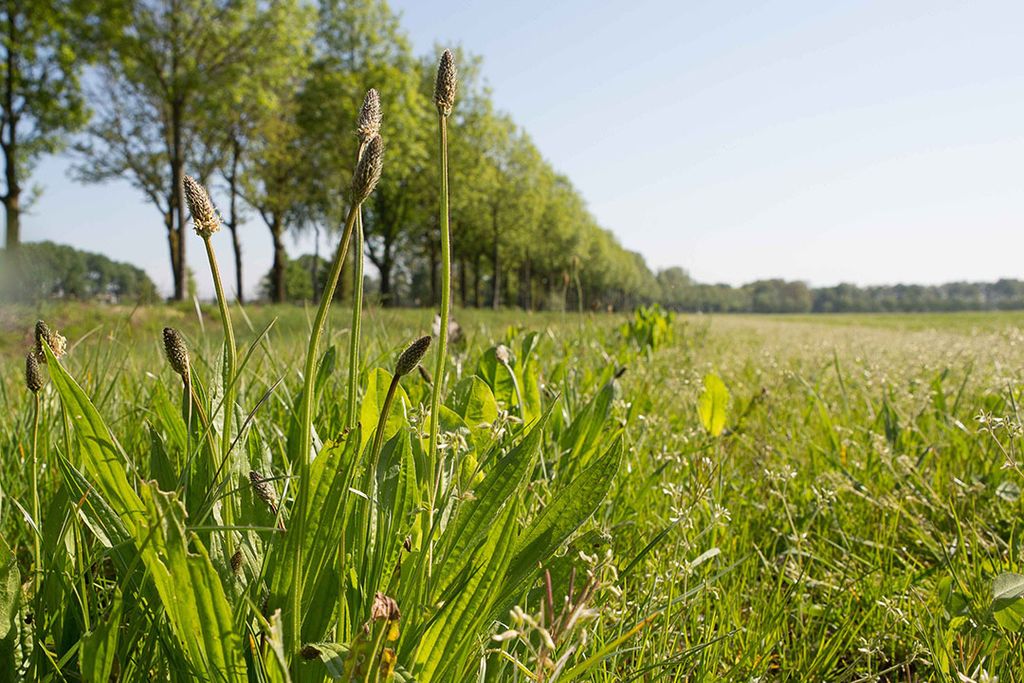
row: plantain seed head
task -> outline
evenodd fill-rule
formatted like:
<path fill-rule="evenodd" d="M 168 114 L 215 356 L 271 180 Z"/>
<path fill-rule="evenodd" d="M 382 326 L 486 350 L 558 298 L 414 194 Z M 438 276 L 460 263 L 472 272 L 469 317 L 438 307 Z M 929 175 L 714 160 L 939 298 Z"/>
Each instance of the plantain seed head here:
<path fill-rule="evenodd" d="M 27 387 L 33 394 L 37 393 L 42 387 L 44 382 L 39 362 L 35 354 L 30 352 L 26 356 L 26 361 L 25 378 Z"/>
<path fill-rule="evenodd" d="M 181 334 L 176 330 L 166 326 L 163 331 L 163 337 L 165 353 L 171 367 L 185 382 L 189 381 L 190 366 L 188 349 Z"/>
<path fill-rule="evenodd" d="M 454 105 L 457 88 L 457 71 L 453 54 L 447 48 L 442 54 L 438 67 L 435 85 L 434 99 L 439 113 L 444 116 L 449 116 Z"/>
<path fill-rule="evenodd" d="M 360 203 L 366 200 L 373 191 L 381 177 L 383 162 L 383 142 L 379 135 L 375 135 L 370 139 L 357 163 L 352 182 L 353 202 Z"/>
<path fill-rule="evenodd" d="M 207 238 L 220 229 L 220 220 L 205 188 L 192 177 L 187 175 L 183 179 L 183 185 L 184 195 L 192 218 L 195 231 L 200 237 Z"/>
<path fill-rule="evenodd" d="M 422 359 L 430 345 L 432 338 L 428 335 L 419 338 L 410 344 L 400 355 L 396 364 L 395 375 L 400 377 L 405 375 L 414 370 Z"/>
<path fill-rule="evenodd" d="M 380 620 L 385 620 L 393 622 L 399 620 L 401 616 L 397 601 L 381 592 L 376 592 L 373 601 L 371 608 L 371 619 L 375 621 Z"/>
<path fill-rule="evenodd" d="M 36 322 L 35 331 L 35 348 L 34 352 L 38 361 L 45 363 L 47 362 L 46 356 L 43 350 L 44 342 L 50 349 L 55 358 L 61 358 L 66 352 L 66 345 L 67 341 L 65 337 L 59 334 L 57 330 L 50 328 L 44 321 L 40 320 Z"/>
<path fill-rule="evenodd" d="M 249 477 L 252 488 L 257 497 L 267 505 L 273 515 L 277 513 L 277 500 L 276 493 L 271 483 L 264 478 L 259 472 L 253 470 L 249 472 Z"/>
<path fill-rule="evenodd" d="M 357 132 L 360 138 L 361 143 L 366 144 L 380 133 L 382 118 L 382 114 L 378 90 L 370 88 L 366 93 L 359 116 L 357 126 Z"/>

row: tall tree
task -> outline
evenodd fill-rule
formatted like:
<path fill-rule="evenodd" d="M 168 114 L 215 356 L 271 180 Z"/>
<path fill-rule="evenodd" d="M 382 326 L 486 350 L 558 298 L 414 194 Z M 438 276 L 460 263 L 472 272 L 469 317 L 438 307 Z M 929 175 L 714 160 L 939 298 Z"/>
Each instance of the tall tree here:
<path fill-rule="evenodd" d="M 20 241 L 23 184 L 41 155 L 58 151 L 64 143 L 66 134 L 81 127 L 87 119 L 87 112 L 81 92 L 79 75 L 97 26 L 90 5 L 82 0 L 4 0 L 0 8 L 0 142 L 4 166 L 2 199 L 6 218 L 6 249 L 14 250 Z"/>
<path fill-rule="evenodd" d="M 238 77 L 223 90 L 210 114 L 211 123 L 207 129 L 211 134 L 203 136 L 204 143 L 210 150 L 209 156 L 220 157 L 219 173 L 228 195 L 224 222 L 231 234 L 235 265 L 236 295 L 239 302 L 244 301 L 244 286 L 241 229 L 244 213 L 242 202 L 243 176 L 254 149 L 259 146 L 257 137 L 267 121 L 278 115 L 282 106 L 287 106 L 305 80 L 310 56 L 314 13 L 311 7 L 294 0 L 276 2 L 267 8 L 266 22 L 274 27 L 255 48 L 260 54 L 243 64 Z"/>
<path fill-rule="evenodd" d="M 292 0 L 113 0 L 106 5 L 127 15 L 127 27 L 106 44 L 100 72 L 100 89 L 92 99 L 101 104 L 87 141 L 78 147 L 84 158 L 77 168 L 80 179 L 97 182 L 126 176 L 162 212 L 174 278 L 174 299 L 183 299 L 186 293 L 185 210 L 180 185 L 187 165 L 191 174 L 206 178 L 220 163 L 219 147 L 205 144 L 211 133 L 210 112 L 220 111 L 218 103 L 231 86 L 244 79 L 248 66 L 267 57 L 263 47 L 276 36 L 282 3 L 293 6 Z"/>
<path fill-rule="evenodd" d="M 408 38 L 401 29 L 399 18 L 383 0 L 325 0 L 321 6 L 316 38 L 316 54 L 308 87 L 303 94 L 303 125 L 311 142 L 318 179 L 314 192 L 314 211 L 326 225 L 337 227 L 345 211 L 342 189 L 346 186 L 356 153 L 355 120 L 367 88 L 379 89 L 383 114 L 382 136 L 388 148 L 386 172 L 362 210 L 367 255 L 379 272 L 381 299 L 386 306 L 396 303 L 392 285 L 404 245 L 414 237 L 423 219 L 435 213 L 436 199 L 426 202 L 423 188 L 427 187 L 434 116 L 429 90 L 422 90 L 420 78 Z"/>
<path fill-rule="evenodd" d="M 288 230 L 301 224 L 316 168 L 309 160 L 310 149 L 296 120 L 297 103 L 293 100 L 280 101 L 273 117 L 265 119 L 254 133 L 249 156 L 241 178 L 242 192 L 247 202 L 257 210 L 270 231 L 274 250 L 274 254 L 268 290 L 274 302 L 286 301 L 286 270 L 288 258 L 284 245 L 284 236 Z"/>

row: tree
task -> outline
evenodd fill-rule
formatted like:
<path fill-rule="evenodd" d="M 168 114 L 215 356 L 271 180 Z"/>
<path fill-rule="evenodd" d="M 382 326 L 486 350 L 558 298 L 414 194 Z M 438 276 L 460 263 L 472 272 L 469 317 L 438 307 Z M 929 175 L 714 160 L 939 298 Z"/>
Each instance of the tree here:
<path fill-rule="evenodd" d="M 174 299 L 183 299 L 186 293 L 185 210 L 180 186 L 187 165 L 191 174 L 205 179 L 220 165 L 220 146 L 207 144 L 218 122 L 210 120 L 210 113 L 222 111 L 218 105 L 232 86 L 245 79 L 251 65 L 268 57 L 263 47 L 272 42 L 280 26 L 277 20 L 293 3 L 276 0 L 267 3 L 256 0 L 117 0 L 105 4 L 112 11 L 124 12 L 128 26 L 106 42 L 99 72 L 100 89 L 91 98 L 101 105 L 86 141 L 77 147 L 83 158 L 77 169 L 78 177 L 90 183 L 125 177 L 161 211 L 167 236 L 174 279 Z"/>
<path fill-rule="evenodd" d="M 89 44 L 96 28 L 96 20 L 89 20 L 91 7 L 84 0 L 6 0 L 0 7 L 0 30 L 3 34 L 0 61 L 0 142 L 4 165 L 4 190 L 2 196 L 6 221 L 6 248 L 13 251 L 20 243 L 23 184 L 41 155 L 58 151 L 63 145 L 67 134 L 81 127 L 87 121 L 87 112 L 80 86 L 80 70 L 89 52 Z"/>
<path fill-rule="evenodd" d="M 300 115 L 317 171 L 311 194 L 310 219 L 337 228 L 346 212 L 344 193 L 355 161 L 357 138 L 352 134 L 365 92 L 371 87 L 379 90 L 384 119 L 381 134 L 387 149 L 384 173 L 373 195 L 362 208 L 366 254 L 380 273 L 380 292 L 383 305 L 395 305 L 394 278 L 401 261 L 400 254 L 415 235 L 424 218 L 437 212 L 434 195 L 426 195 L 431 173 L 430 156 L 433 116 L 429 90 L 424 92 L 409 41 L 401 28 L 399 19 L 382 0 L 325 0 L 321 6 L 315 41 L 316 51 L 307 86 L 301 95 Z"/>
<path fill-rule="evenodd" d="M 235 265 L 236 295 L 239 302 L 244 301 L 242 246 L 239 232 L 243 218 L 242 195 L 242 176 L 256 142 L 255 138 L 263 125 L 277 114 L 283 103 L 292 99 L 296 90 L 301 86 L 309 62 L 314 13 L 310 7 L 293 0 L 277 2 L 267 7 L 265 23 L 273 28 L 255 48 L 258 54 L 242 64 L 238 77 L 224 89 L 215 104 L 217 108 L 210 113 L 209 135 L 203 135 L 203 144 L 210 148 L 208 156 L 220 159 L 219 172 L 228 193 L 224 223 L 231 234 Z"/>
<path fill-rule="evenodd" d="M 285 100 L 279 104 L 274 116 L 263 121 L 258 129 L 250 146 L 250 155 L 241 179 L 243 195 L 248 203 L 256 209 L 270 231 L 274 249 L 273 265 L 270 273 L 268 291 L 273 302 L 286 301 L 286 267 L 288 260 L 283 241 L 286 230 L 300 224 L 303 219 L 314 167 L 308 158 L 311 151 L 296 120 L 297 102 Z"/>

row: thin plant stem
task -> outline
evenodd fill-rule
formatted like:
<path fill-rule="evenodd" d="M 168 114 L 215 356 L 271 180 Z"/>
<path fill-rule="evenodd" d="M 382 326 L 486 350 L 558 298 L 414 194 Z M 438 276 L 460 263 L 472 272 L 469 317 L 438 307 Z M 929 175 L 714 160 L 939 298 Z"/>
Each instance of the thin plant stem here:
<path fill-rule="evenodd" d="M 38 481 L 38 431 L 40 411 L 40 400 L 37 392 L 33 392 L 34 403 L 33 408 L 33 421 L 31 451 L 31 479 L 32 513 L 35 527 L 33 531 L 34 553 L 34 609 L 36 616 L 34 623 L 35 642 L 38 644 L 42 643 L 42 601 L 41 590 L 42 575 L 41 526 Z M 38 660 L 35 660 L 33 666 L 38 666 Z"/>
<path fill-rule="evenodd" d="M 232 443 L 231 426 L 237 387 L 235 380 L 237 361 L 237 352 L 233 328 L 216 256 L 209 236 L 205 236 L 203 240 L 206 250 L 215 288 L 225 339 L 225 351 L 224 355 L 225 369 L 223 380 L 224 384 L 224 409 L 221 450 L 224 460 L 228 457 Z M 233 523 L 233 512 L 230 500 L 226 499 L 223 507 L 225 524 L 230 527 Z M 228 534 L 227 550 L 230 555 L 233 551 L 233 534 Z M 216 481 L 211 481 L 211 488 L 216 485 Z"/>
<path fill-rule="evenodd" d="M 319 346 L 329 309 L 341 274 L 361 202 L 353 202 L 348 214 L 342 237 L 336 252 L 326 287 L 322 293 L 309 341 L 304 369 L 304 384 L 301 398 L 299 421 L 299 445 L 295 454 L 299 476 L 299 489 L 296 499 L 297 503 L 294 516 L 296 520 L 294 533 L 304 536 L 306 528 L 306 509 L 309 487 L 310 454 L 312 446 L 312 411 L 314 403 L 314 377 Z M 303 580 L 302 543 L 295 543 L 295 580 L 291 583 L 290 619 L 286 620 L 295 678 L 299 677 L 300 660 L 298 653 L 301 647 L 301 625 L 300 621 L 302 588 Z"/>
<path fill-rule="evenodd" d="M 38 394 L 34 393 L 33 422 L 31 452 L 32 471 L 31 476 L 32 513 L 36 528 L 34 535 L 35 571 L 35 582 L 36 596 L 39 592 L 40 582 L 40 568 L 42 559 L 40 533 L 40 512 L 38 482 L 38 455 L 37 451 L 40 402 Z"/>
<path fill-rule="evenodd" d="M 439 218 L 441 237 L 441 299 L 440 322 L 431 402 L 429 458 L 433 471 L 428 514 L 428 529 L 433 529 L 437 494 L 440 483 L 442 469 L 438 460 L 438 441 L 440 398 L 445 371 L 449 320 L 451 264 L 449 225 L 447 125 L 447 116 L 439 112 L 438 119 L 439 145 L 440 149 L 439 168 L 441 187 L 440 197 Z"/>
<path fill-rule="evenodd" d="M 353 259 L 354 263 L 353 286 L 352 319 L 350 333 L 349 356 L 348 399 L 345 428 L 350 429 L 356 424 L 357 404 L 357 382 L 359 362 L 361 327 L 361 317 L 363 301 L 363 279 L 364 275 L 363 252 L 363 227 L 361 203 L 357 211 L 354 233 Z M 365 148 L 365 143 L 360 142 L 356 159 L 357 164 Z"/>
<path fill-rule="evenodd" d="M 378 421 L 370 454 L 369 462 L 371 467 L 375 464 L 382 448 L 386 424 L 389 417 L 392 403 L 400 380 L 400 376 L 396 374 L 392 379 L 387 392 Z"/>

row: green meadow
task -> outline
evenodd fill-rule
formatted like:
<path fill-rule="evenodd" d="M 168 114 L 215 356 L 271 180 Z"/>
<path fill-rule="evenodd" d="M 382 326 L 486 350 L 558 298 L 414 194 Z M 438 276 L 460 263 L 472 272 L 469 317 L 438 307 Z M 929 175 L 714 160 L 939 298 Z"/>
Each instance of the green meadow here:
<path fill-rule="evenodd" d="M 1020 489 L 1021 314 L 761 316 L 572 315 L 455 311 L 462 333 L 450 343 L 441 420 L 439 514 L 427 527 L 429 371 L 402 376 L 375 469 L 363 461 L 397 357 L 410 340 L 431 332 L 427 311 L 368 310 L 363 317 L 358 426 L 346 433 L 348 315 L 330 317 L 317 372 L 313 474 L 318 515 L 305 521 L 306 587 L 300 603 L 301 656 L 286 651 L 288 540 L 295 537 L 294 414 L 302 387 L 302 356 L 314 311 L 292 306 L 233 309 L 241 367 L 236 388 L 236 440 L 221 474 L 213 477 L 218 443 L 222 334 L 216 309 L 87 307 L 3 308 L 0 389 L 1 657 L 17 675 L 53 680 L 139 679 L 170 680 L 543 680 L 632 681 L 798 680 L 1020 680 Z M 33 451 L 34 395 L 25 388 L 24 357 L 38 316 L 67 337 L 67 355 L 46 363 Z M 161 328 L 179 329 L 203 394 L 190 403 L 164 354 Z M 246 476 L 252 469 L 272 488 L 272 509 Z M 32 462 L 36 461 L 38 517 L 33 516 Z M 382 611 L 376 593 L 394 601 L 395 612 Z M 214 619 L 218 637 L 202 636 Z"/>

